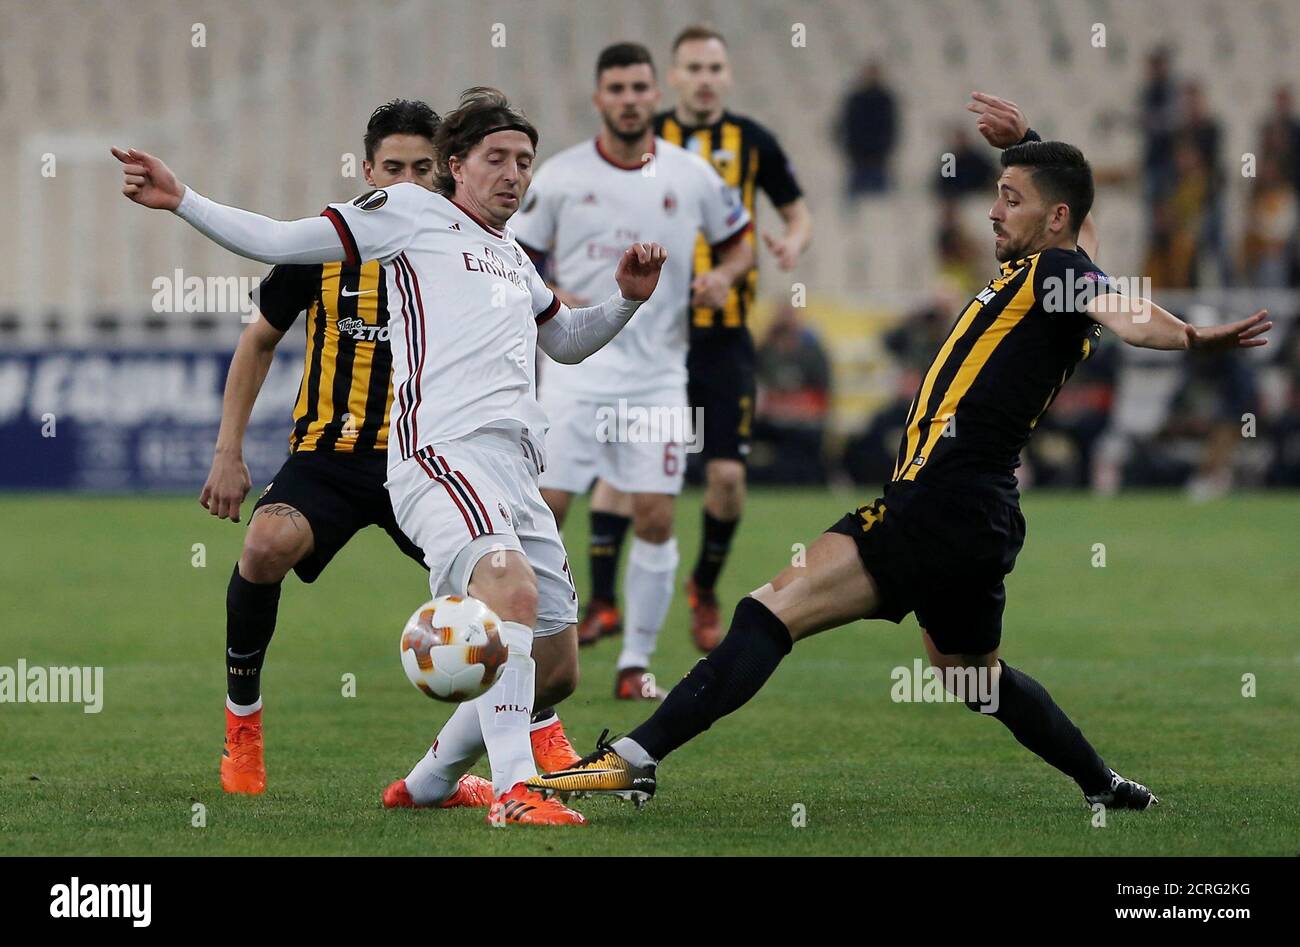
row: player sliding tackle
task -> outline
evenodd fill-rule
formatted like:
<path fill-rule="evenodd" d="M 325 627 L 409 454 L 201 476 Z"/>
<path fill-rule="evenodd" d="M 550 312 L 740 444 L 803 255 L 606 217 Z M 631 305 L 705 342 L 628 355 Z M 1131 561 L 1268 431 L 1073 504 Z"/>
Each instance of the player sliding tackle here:
<path fill-rule="evenodd" d="M 618 290 L 600 305 L 570 310 L 555 298 L 505 225 L 528 192 L 538 135 L 534 127 L 495 90 L 479 88 L 464 92 L 459 108 L 444 118 L 435 140 L 437 193 L 403 182 L 327 208 L 320 217 L 283 222 L 213 202 L 180 183 L 161 160 L 137 150 L 112 150 L 124 167 L 124 195 L 143 206 L 173 211 L 214 241 L 242 256 L 272 263 L 321 263 L 378 259 L 384 265 L 391 332 L 394 401 L 388 457 L 388 486 L 398 526 L 424 552 L 432 594 L 468 594 L 482 600 L 503 619 L 502 636 L 509 654 L 500 682 L 480 699 L 459 705 L 425 757 L 400 786 L 414 805 L 434 805 L 451 797 L 461 776 L 487 751 L 496 795 L 489 822 L 584 825 L 583 816 L 526 788 L 525 781 L 536 774 L 528 731 L 536 691 L 543 706 L 559 702 L 576 686 L 576 601 L 561 537 L 537 487 L 547 420 L 536 399 L 534 368 L 537 347 L 559 362 L 577 363 L 611 340 L 655 289 L 667 252 L 656 243 L 636 243 L 623 252 L 614 273 Z M 545 664 L 533 662 L 534 637 L 547 656 Z"/>
<path fill-rule="evenodd" d="M 1128 344 L 1156 350 L 1239 349 L 1265 345 L 1265 312 L 1210 330 L 1187 325 L 1149 300 L 1107 296 L 1108 278 L 1095 264 L 1097 241 L 1089 216 L 1094 194 L 1091 170 L 1078 148 L 1061 142 L 1041 142 L 1013 103 L 976 92 L 970 107 L 986 140 L 1003 150 L 996 200 L 989 213 L 1000 271 L 960 313 L 912 403 L 892 480 L 879 500 L 843 517 L 807 549 L 806 564 L 785 569 L 738 604 L 725 640 L 675 687 L 655 714 L 625 737 L 608 744 L 602 734 L 595 752 L 570 769 L 535 778 L 528 785 L 554 793 L 612 792 L 642 803 L 655 792 L 657 763 L 752 698 L 798 640 L 864 617 L 897 622 L 915 610 L 930 661 L 953 683 L 984 679 L 980 698 L 966 704 L 1002 722 L 1021 744 L 1076 781 L 1088 803 L 1144 810 L 1158 800 L 1145 786 L 1114 773 L 1038 681 L 999 658 L 1005 579 L 1023 543 L 1024 529 L 1013 470 L 1040 417 L 1080 360 L 1091 354 L 1104 326 Z"/>

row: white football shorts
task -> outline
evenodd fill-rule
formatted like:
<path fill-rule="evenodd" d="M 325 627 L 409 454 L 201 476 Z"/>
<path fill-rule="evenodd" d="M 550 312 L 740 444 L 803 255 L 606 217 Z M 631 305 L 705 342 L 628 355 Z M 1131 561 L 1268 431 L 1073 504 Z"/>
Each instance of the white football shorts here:
<path fill-rule="evenodd" d="M 527 432 L 517 427 L 500 428 L 493 426 L 447 443 L 427 446 L 389 470 L 387 485 L 398 526 L 422 551 L 430 573 L 430 590 L 433 597 L 449 594 L 467 595 L 470 577 L 479 559 L 500 550 L 517 550 L 527 558 L 537 577 L 539 600 L 535 637 L 554 635 L 578 620 L 578 600 L 563 543 L 553 516 L 539 493 L 537 477 L 545 465 L 543 455 Z"/>
<path fill-rule="evenodd" d="M 685 472 L 687 447 L 692 437 L 692 417 L 684 386 L 647 397 L 600 399 L 543 388 L 540 400 L 551 425 L 546 437 L 547 465 L 539 480 L 540 487 L 578 494 L 587 492 L 598 477 L 624 493 L 651 493 L 676 495 L 681 492 Z"/>

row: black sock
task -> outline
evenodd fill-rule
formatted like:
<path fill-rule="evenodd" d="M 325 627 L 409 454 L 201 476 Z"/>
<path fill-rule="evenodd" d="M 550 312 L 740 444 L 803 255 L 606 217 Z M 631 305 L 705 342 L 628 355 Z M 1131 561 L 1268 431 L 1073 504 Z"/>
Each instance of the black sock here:
<path fill-rule="evenodd" d="M 674 750 L 709 728 L 715 721 L 739 708 L 756 694 L 793 646 L 788 629 L 769 609 L 757 600 L 747 596 L 738 603 L 727 635 L 715 650 L 699 662 L 672 690 L 652 717 L 630 733 L 629 737 L 657 760 L 661 760 Z"/>
<path fill-rule="evenodd" d="M 534 711 L 529 722 L 536 724 L 555 719 L 556 713 L 553 707 L 546 707 Z"/>
<path fill-rule="evenodd" d="M 1033 678 L 1001 661 L 1002 668 L 997 691 L 999 706 L 997 712 L 990 715 L 1002 722 L 1020 743 L 1048 763 L 1072 778 L 1087 795 L 1106 791 L 1110 785 L 1109 769 L 1085 737 L 1053 700 L 1044 687 Z M 978 704 L 967 704 L 973 709 L 978 709 Z"/>
<path fill-rule="evenodd" d="M 616 600 L 615 592 L 616 576 L 623 541 L 631 519 L 614 513 L 592 510 L 590 514 L 590 556 L 592 583 L 592 600 L 600 599 L 613 604 Z"/>
<path fill-rule="evenodd" d="M 731 521 L 718 519 L 705 510 L 703 516 L 702 540 L 698 558 L 692 576 L 695 586 L 702 590 L 709 591 L 713 589 L 727 557 L 733 535 L 739 523 L 739 518 Z"/>
<path fill-rule="evenodd" d="M 234 704 L 247 705 L 255 703 L 260 696 L 260 675 L 266 651 L 275 628 L 281 584 L 253 584 L 241 576 L 237 564 L 231 576 L 227 594 L 227 690 L 229 698 Z"/>

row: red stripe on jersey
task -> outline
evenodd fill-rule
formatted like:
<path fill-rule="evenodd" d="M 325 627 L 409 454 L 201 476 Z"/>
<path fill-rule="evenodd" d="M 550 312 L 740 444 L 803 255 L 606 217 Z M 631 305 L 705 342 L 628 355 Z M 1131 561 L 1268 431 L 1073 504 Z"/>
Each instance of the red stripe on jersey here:
<path fill-rule="evenodd" d="M 427 347 L 423 305 L 418 278 L 405 253 L 401 253 L 398 258 L 401 262 L 413 288 L 415 305 L 419 322 L 419 355 L 414 376 L 414 390 L 412 410 L 412 428 L 413 446 L 418 443 L 418 411 L 422 402 L 422 394 L 421 381 Z"/>
<path fill-rule="evenodd" d="M 350 229 L 340 213 L 334 207 L 327 207 L 322 213 L 333 225 L 339 237 L 346 254 L 345 264 L 356 265 L 360 262 L 358 249 Z"/>
<path fill-rule="evenodd" d="M 539 326 L 544 324 L 556 315 L 560 306 L 560 302 L 553 292 L 553 297 L 551 302 L 545 310 L 535 316 L 536 324 Z"/>
<path fill-rule="evenodd" d="M 457 202 L 452 200 L 452 204 L 482 229 L 491 235 L 499 239 L 504 239 L 505 233 L 492 226 Z"/>
<path fill-rule="evenodd" d="M 716 253 L 723 252 L 729 248 L 742 238 L 753 229 L 753 222 L 751 220 L 733 234 L 718 243 L 711 246 L 712 251 Z"/>
<path fill-rule="evenodd" d="M 619 169 L 629 171 L 642 169 L 646 163 L 645 159 L 640 160 L 633 163 L 624 163 L 619 161 L 608 154 L 603 147 L 600 139 L 598 136 L 595 140 L 595 148 L 599 156 L 605 161 Z M 653 156 L 655 152 L 655 142 L 652 137 L 650 148 L 648 154 Z"/>
<path fill-rule="evenodd" d="M 411 381 L 414 376 L 413 353 L 415 346 L 412 334 L 414 330 L 406 292 L 399 264 L 395 259 L 392 263 L 394 274 L 394 281 L 399 291 L 403 321 L 404 338 L 406 343 L 406 364 L 408 375 L 406 380 L 397 390 L 399 409 L 397 428 L 401 457 L 406 458 L 413 454 L 413 446 L 409 429 L 410 397 L 409 392 Z"/>

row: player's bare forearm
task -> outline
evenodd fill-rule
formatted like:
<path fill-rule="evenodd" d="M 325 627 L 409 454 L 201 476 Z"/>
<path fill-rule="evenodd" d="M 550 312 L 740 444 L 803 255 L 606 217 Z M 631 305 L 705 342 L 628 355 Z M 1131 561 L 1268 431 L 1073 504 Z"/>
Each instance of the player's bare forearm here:
<path fill-rule="evenodd" d="M 1087 308 L 1090 316 L 1099 323 L 1113 331 L 1126 343 L 1138 347 L 1159 350 L 1227 350 L 1265 345 L 1267 340 L 1260 337 L 1272 328 L 1272 322 L 1266 321 L 1267 311 L 1262 310 L 1247 318 L 1222 326 L 1204 329 L 1189 325 L 1148 299 L 1108 293 L 1091 300 Z"/>
<path fill-rule="evenodd" d="M 215 449 L 216 453 L 241 458 L 243 440 L 253 407 L 274 358 L 275 347 L 285 334 L 270 325 L 259 315 L 258 319 L 247 327 L 241 335 L 228 372 L 223 397 L 222 417 Z"/>
<path fill-rule="evenodd" d="M 784 241 L 793 251 L 796 257 L 802 254 L 810 244 L 812 239 L 812 216 L 806 202 L 802 197 L 777 209 L 785 225 Z"/>
<path fill-rule="evenodd" d="M 737 239 L 724 249 L 713 271 L 726 280 L 728 286 L 734 285 L 740 282 L 753 267 L 755 262 L 755 255 L 753 247 L 748 239 Z"/>

